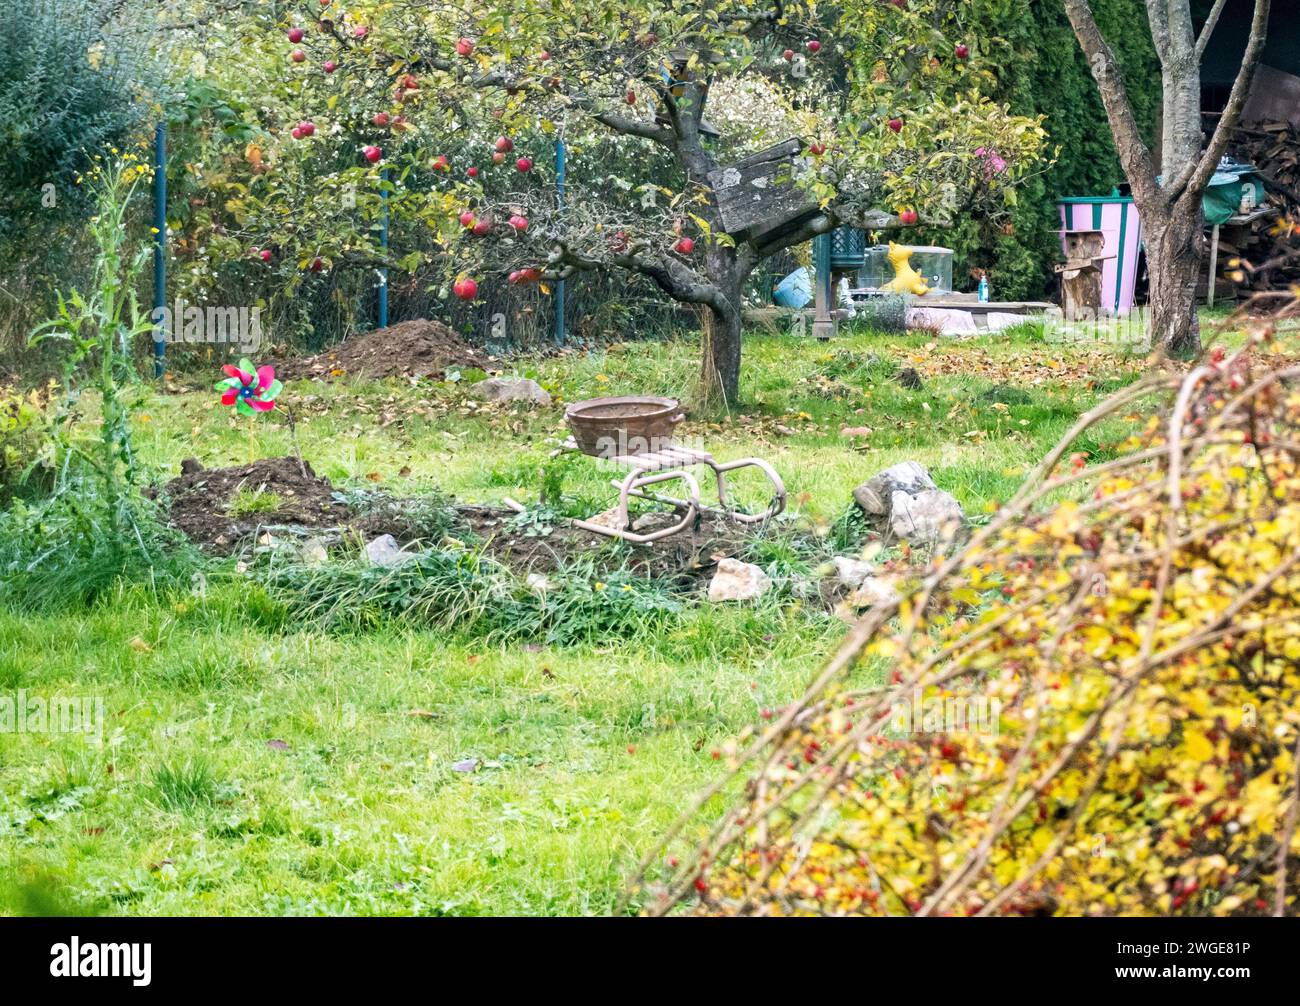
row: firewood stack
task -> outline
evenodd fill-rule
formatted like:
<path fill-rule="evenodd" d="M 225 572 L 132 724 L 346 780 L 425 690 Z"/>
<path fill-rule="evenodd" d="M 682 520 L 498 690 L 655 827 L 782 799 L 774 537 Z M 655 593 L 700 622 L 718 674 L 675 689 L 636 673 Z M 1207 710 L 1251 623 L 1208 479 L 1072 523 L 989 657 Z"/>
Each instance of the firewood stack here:
<path fill-rule="evenodd" d="M 1229 154 L 1239 160 L 1256 166 L 1265 186 L 1268 203 L 1277 209 L 1276 213 L 1245 226 L 1224 225 L 1220 239 L 1219 264 L 1222 275 L 1233 283 L 1242 298 L 1264 291 L 1284 290 L 1300 281 L 1300 240 L 1285 221 L 1300 222 L 1300 128 L 1286 122 L 1259 122 L 1236 130 Z"/>

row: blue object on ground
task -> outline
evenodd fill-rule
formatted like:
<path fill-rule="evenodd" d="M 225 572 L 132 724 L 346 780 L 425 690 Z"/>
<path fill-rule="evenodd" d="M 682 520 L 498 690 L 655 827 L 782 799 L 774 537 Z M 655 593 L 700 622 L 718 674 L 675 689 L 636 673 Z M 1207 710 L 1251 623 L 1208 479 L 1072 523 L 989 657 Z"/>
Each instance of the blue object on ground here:
<path fill-rule="evenodd" d="M 811 278 L 807 269 L 802 267 L 787 275 L 777 286 L 774 293 L 773 300 L 778 306 L 796 309 L 800 309 L 806 306 L 812 299 L 812 289 Z"/>

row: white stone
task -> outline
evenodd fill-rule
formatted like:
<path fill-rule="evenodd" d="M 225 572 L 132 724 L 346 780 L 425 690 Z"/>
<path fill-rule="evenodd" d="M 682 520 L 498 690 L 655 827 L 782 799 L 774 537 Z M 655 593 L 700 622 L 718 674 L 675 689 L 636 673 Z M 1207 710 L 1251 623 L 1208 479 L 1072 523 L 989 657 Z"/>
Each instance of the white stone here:
<path fill-rule="evenodd" d="M 854 589 L 875 572 L 875 566 L 865 560 L 842 556 L 837 556 L 831 560 L 839 585 Z"/>
<path fill-rule="evenodd" d="M 327 561 L 328 555 L 325 545 L 318 539 L 312 538 L 303 543 L 300 550 L 300 558 L 304 564 L 312 566 L 321 565 Z"/>
<path fill-rule="evenodd" d="M 915 461 L 905 461 L 885 469 L 854 489 L 853 496 L 858 505 L 869 515 L 886 515 L 889 509 L 889 502 L 894 492 L 901 491 L 909 495 L 914 495 L 922 491 L 936 489 L 936 485 L 926 469 Z"/>
<path fill-rule="evenodd" d="M 883 578 L 870 576 L 865 578 L 847 600 L 853 606 L 858 609 L 893 604 L 899 600 L 900 596 L 891 583 Z"/>
<path fill-rule="evenodd" d="M 416 557 L 415 553 L 402 551 L 391 534 L 384 534 L 374 539 L 365 546 L 365 553 L 370 562 L 375 565 L 388 568 L 396 567 Z"/>
<path fill-rule="evenodd" d="M 514 378 L 492 377 L 478 382 L 470 387 L 471 393 L 488 401 L 497 403 L 520 402 L 535 406 L 550 406 L 552 402 L 551 396 L 534 380 L 526 378 Z"/>
<path fill-rule="evenodd" d="M 853 497 L 871 524 L 894 539 L 904 539 L 916 543 L 934 543 L 952 537 L 965 523 L 965 514 L 957 500 L 951 494 L 938 489 L 926 469 L 915 461 L 906 461 L 882 471 L 853 490 Z"/>
<path fill-rule="evenodd" d="M 958 501 L 949 493 L 934 488 L 912 495 L 896 490 L 891 499 L 890 528 L 896 537 L 914 542 L 932 543 L 953 538 L 965 522 L 965 515 Z"/>
<path fill-rule="evenodd" d="M 709 585 L 708 598 L 713 602 L 750 600 L 761 596 L 771 588 L 773 582 L 759 566 L 731 558 L 723 558 L 718 563 L 716 572 Z"/>

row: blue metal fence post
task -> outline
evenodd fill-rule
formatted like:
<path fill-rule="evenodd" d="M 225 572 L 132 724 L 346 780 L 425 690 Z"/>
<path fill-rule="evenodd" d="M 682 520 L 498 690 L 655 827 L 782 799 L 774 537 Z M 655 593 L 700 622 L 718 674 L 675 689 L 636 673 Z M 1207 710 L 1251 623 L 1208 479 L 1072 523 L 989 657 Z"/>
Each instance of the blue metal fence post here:
<path fill-rule="evenodd" d="M 388 183 L 388 170 L 385 166 L 381 172 L 381 230 L 380 237 L 381 247 L 386 259 L 389 246 L 389 210 L 387 181 Z M 378 328 L 387 328 L 389 311 L 388 288 L 389 272 L 387 266 L 380 268 L 380 278 L 378 294 Z"/>
<path fill-rule="evenodd" d="M 166 217 L 167 190 L 166 177 L 166 122 L 159 122 L 155 130 L 154 221 L 154 301 L 155 317 L 161 318 L 160 310 L 166 308 L 166 252 L 167 248 Z M 154 333 L 154 372 L 156 378 L 162 378 L 165 372 L 165 332 L 160 322 Z"/>
<path fill-rule="evenodd" d="M 557 345 L 564 345 L 566 341 L 566 326 L 565 303 L 566 283 L 561 279 L 556 282 L 555 296 L 556 300 L 555 313 L 555 341 Z M 566 148 L 562 138 L 556 138 L 556 182 L 558 211 L 562 215 L 565 205 Z"/>

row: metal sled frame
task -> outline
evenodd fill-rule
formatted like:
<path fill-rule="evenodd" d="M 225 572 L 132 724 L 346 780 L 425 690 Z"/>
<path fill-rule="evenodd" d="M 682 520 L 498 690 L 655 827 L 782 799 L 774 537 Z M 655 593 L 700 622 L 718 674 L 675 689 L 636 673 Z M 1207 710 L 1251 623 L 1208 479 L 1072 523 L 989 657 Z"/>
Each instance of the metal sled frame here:
<path fill-rule="evenodd" d="M 685 530 L 704 512 L 747 524 L 761 523 L 782 513 L 786 502 L 786 491 L 780 476 L 766 461 L 756 458 L 746 458 L 720 464 L 707 452 L 671 444 L 653 452 L 613 456 L 606 460 L 628 469 L 626 477 L 611 479 L 611 485 L 619 491 L 619 500 L 610 525 L 590 520 L 572 520 L 572 525 L 592 532 L 638 544 L 656 541 Z M 757 467 L 771 483 L 773 494 L 768 507 L 760 514 L 745 514 L 732 509 L 727 499 L 726 473 L 748 467 Z M 684 511 L 684 517 L 674 525 L 644 534 L 632 531 L 628 505 L 631 496 L 669 505 Z M 689 469 L 697 466 L 706 467 L 713 472 L 716 482 L 718 507 L 701 504 L 699 482 Z M 684 499 L 649 491 L 648 487 L 675 480 L 682 482 L 689 496 Z M 571 437 L 552 455 L 579 450 Z M 525 508 L 511 500 L 505 501 L 521 513 Z"/>

